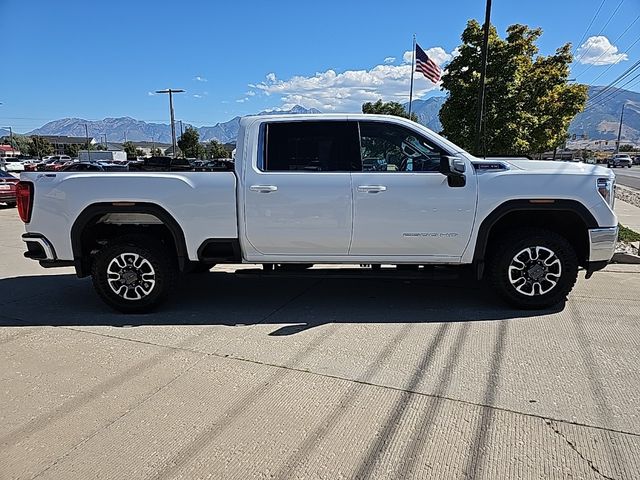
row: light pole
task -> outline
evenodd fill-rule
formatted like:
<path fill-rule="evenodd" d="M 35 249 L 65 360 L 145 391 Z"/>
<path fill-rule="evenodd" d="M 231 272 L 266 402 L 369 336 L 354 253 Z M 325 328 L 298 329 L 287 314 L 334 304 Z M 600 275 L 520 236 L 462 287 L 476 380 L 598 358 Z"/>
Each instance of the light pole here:
<path fill-rule="evenodd" d="M 619 127 L 616 145 L 616 152 L 614 153 L 618 154 L 619 152 L 620 146 L 621 134 L 623 123 L 624 109 L 626 104 L 623 104 L 620 119 Z"/>
<path fill-rule="evenodd" d="M 479 87 L 477 107 L 476 130 L 476 148 L 474 153 L 479 156 L 481 155 L 482 141 L 482 135 L 485 97 L 485 89 L 489 39 L 491 7 L 492 0 L 487 0 L 486 3 L 485 19 L 483 37 L 483 42 L 481 56 L 480 87 Z"/>
<path fill-rule="evenodd" d="M 89 162 L 91 162 L 90 147 L 89 142 L 88 127 L 86 123 L 85 122 L 85 127 L 86 143 L 88 159 Z"/>
<path fill-rule="evenodd" d="M 169 89 L 171 88 L 163 90 L 159 90 L 154 93 L 169 94 L 170 114 L 171 125 L 172 141 L 172 147 L 173 157 L 176 158 L 176 140 L 175 123 L 174 114 L 173 101 L 172 97 L 174 93 L 182 93 L 186 90 L 178 89 Z"/>
<path fill-rule="evenodd" d="M 14 148 L 14 142 L 12 128 L 11 126 L 6 126 L 8 127 L 1 127 L 4 128 L 8 128 L 10 133 L 10 143 L 13 150 Z"/>

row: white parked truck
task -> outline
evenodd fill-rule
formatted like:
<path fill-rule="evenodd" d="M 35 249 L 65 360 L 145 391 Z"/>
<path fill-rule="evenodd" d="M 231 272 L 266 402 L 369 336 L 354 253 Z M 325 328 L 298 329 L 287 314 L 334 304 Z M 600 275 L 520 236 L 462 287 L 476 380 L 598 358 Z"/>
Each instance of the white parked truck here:
<path fill-rule="evenodd" d="M 85 150 L 78 151 L 78 158 L 80 162 L 86 162 L 90 161 L 95 162 L 99 161 L 110 162 L 117 161 L 122 162 L 126 162 L 127 158 L 126 152 L 122 150 L 93 150 L 89 151 Z"/>
<path fill-rule="evenodd" d="M 522 160 L 479 160 L 423 126 L 399 117 L 355 114 L 254 116 L 241 119 L 234 171 L 200 172 L 23 172 L 18 188 L 19 213 L 26 225 L 26 256 L 40 262 L 43 267 L 74 266 L 79 277 L 92 276 L 96 291 L 107 304 L 123 312 L 143 312 L 155 307 L 166 297 L 180 274 L 222 263 L 257 263 L 267 267 L 285 264 L 304 265 L 333 263 L 379 265 L 465 265 L 473 267 L 479 279 L 487 278 L 508 303 L 525 308 L 543 308 L 562 302 L 575 284 L 579 268 L 585 269 L 587 278 L 611 260 L 618 232 L 614 211 L 614 174 L 608 169 L 594 165 Z"/>

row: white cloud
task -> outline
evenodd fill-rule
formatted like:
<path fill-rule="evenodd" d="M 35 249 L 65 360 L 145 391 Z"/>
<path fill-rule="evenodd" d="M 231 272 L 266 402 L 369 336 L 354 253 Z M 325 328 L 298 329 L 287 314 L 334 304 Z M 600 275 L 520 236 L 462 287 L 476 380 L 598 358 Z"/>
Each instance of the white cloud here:
<path fill-rule="evenodd" d="M 203 98 L 203 95 L 198 94 L 194 94 L 193 97 L 195 98 L 199 98 L 197 99 Z"/>
<path fill-rule="evenodd" d="M 379 64 L 368 70 L 350 70 L 339 72 L 331 69 L 308 76 L 295 76 L 285 80 L 278 79 L 275 73 L 268 73 L 265 81 L 249 86 L 268 96 L 277 96 L 282 102 L 281 108 L 290 108 L 296 104 L 325 111 L 350 112 L 360 111 L 362 103 L 370 101 L 374 102 L 381 98 L 385 101 L 395 101 L 403 103 L 408 101 L 411 75 L 411 51 L 406 62 L 406 53 L 403 57 L 405 63 L 401 65 Z M 414 98 L 419 98 L 437 86 L 420 75 L 415 75 Z M 453 56 L 440 47 L 434 47 L 425 51 L 439 66 L 450 60 Z M 240 99 L 239 104 L 247 99 Z"/>
<path fill-rule="evenodd" d="M 384 61 L 385 64 L 391 64 L 395 62 L 396 58 L 397 57 L 389 56 L 385 58 Z"/>
<path fill-rule="evenodd" d="M 147 95 L 150 96 L 155 96 L 156 94 L 155 92 L 149 91 L 148 91 Z"/>
<path fill-rule="evenodd" d="M 604 36 L 592 36 L 587 39 L 578 49 L 576 53 L 576 57 L 579 63 L 599 66 L 602 65 L 609 65 L 618 63 L 629 59 L 627 53 L 618 53 L 618 48 L 611 44 L 608 38 Z"/>
<path fill-rule="evenodd" d="M 249 96 L 251 97 L 256 95 L 256 92 L 251 90 L 246 92 L 245 91 L 245 95 Z"/>
<path fill-rule="evenodd" d="M 428 56 L 433 61 L 440 66 L 450 61 L 454 56 L 458 54 L 457 49 L 456 49 L 450 54 L 445 51 L 442 47 L 431 47 L 433 48 L 426 49 L 425 52 Z M 412 61 L 412 51 L 405 51 L 403 55 L 403 62 L 410 64 Z"/>
<path fill-rule="evenodd" d="M 194 80 L 201 82 L 206 82 L 209 81 L 205 78 L 201 76 L 196 76 L 195 75 Z"/>
<path fill-rule="evenodd" d="M 247 97 L 243 97 L 245 98 L 237 99 L 236 102 L 239 103 L 244 103 L 250 99 Z"/>

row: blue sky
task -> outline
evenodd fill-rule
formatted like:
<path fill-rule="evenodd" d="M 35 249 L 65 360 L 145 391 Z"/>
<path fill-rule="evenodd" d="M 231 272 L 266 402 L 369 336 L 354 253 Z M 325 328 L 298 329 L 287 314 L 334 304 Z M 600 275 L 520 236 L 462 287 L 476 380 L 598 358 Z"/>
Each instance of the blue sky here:
<path fill-rule="evenodd" d="M 460 35 L 469 18 L 483 19 L 485 0 L 440 2 L 392 0 L 255 1 L 122 1 L 94 2 L 70 0 L 53 1 L 0 0 L 4 49 L 3 70 L 0 82 L 0 126 L 11 125 L 18 132 L 28 131 L 56 118 L 77 117 L 95 120 L 107 117 L 129 116 L 146 121 L 168 122 L 167 96 L 149 94 L 155 90 L 170 87 L 188 90 L 175 98 L 176 118 L 201 126 L 227 120 L 232 117 L 297 103 L 327 111 L 356 111 L 362 102 L 376 97 L 406 102 L 409 67 L 403 64 L 403 54 L 411 48 L 411 35 L 416 32 L 420 45 L 439 62 L 445 62 L 460 42 Z M 523 23 L 544 29 L 539 45 L 542 54 L 548 54 L 567 41 L 575 44 L 585 35 L 584 59 L 592 64 L 575 64 L 573 77 L 588 84 L 606 70 L 595 83 L 605 85 L 640 57 L 640 41 L 624 57 L 623 53 L 640 35 L 640 20 L 632 23 L 640 14 L 640 0 L 605 0 L 591 28 L 586 28 L 603 0 L 561 0 L 515 1 L 498 0 L 493 2 L 492 21 L 503 35 L 508 24 Z M 418 98 L 443 94 L 423 77 L 416 80 Z"/>

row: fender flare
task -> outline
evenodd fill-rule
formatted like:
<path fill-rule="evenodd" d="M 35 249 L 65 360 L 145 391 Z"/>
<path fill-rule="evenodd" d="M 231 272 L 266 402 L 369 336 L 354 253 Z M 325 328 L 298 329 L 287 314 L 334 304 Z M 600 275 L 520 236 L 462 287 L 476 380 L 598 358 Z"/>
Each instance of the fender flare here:
<path fill-rule="evenodd" d="M 83 257 L 82 242 L 82 235 L 90 221 L 97 216 L 112 213 L 141 213 L 153 215 L 161 221 L 169 230 L 176 246 L 176 254 L 180 271 L 183 271 L 188 260 L 188 255 L 186 245 L 185 237 L 181 227 L 171 214 L 157 204 L 141 202 L 133 202 L 129 205 L 118 204 L 114 204 L 110 202 L 92 204 L 86 207 L 77 217 L 72 226 L 70 234 L 75 267 L 77 276 L 81 278 L 89 275 L 88 267 L 87 263 Z"/>
<path fill-rule="evenodd" d="M 594 216 L 583 204 L 576 200 L 560 199 L 519 199 L 517 200 L 510 200 L 501 204 L 485 217 L 479 227 L 474 250 L 473 262 L 477 264 L 483 263 L 485 258 L 489 236 L 496 223 L 506 215 L 517 211 L 538 212 L 561 211 L 570 212 L 578 215 L 585 224 L 588 229 L 594 228 L 598 228 L 598 224 Z M 539 203 L 542 201 L 547 201 L 550 203 Z"/>

